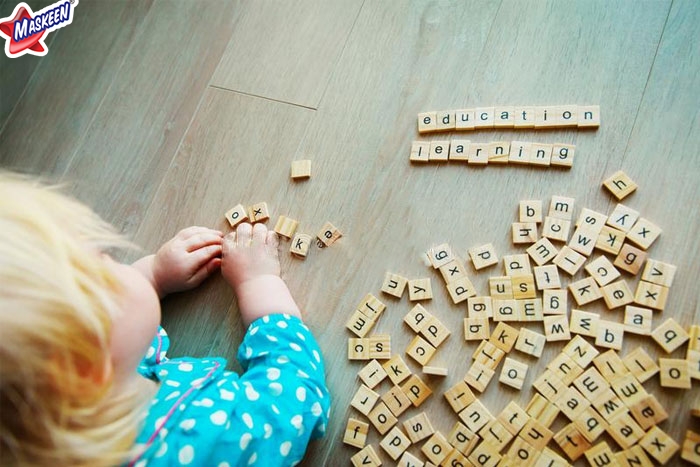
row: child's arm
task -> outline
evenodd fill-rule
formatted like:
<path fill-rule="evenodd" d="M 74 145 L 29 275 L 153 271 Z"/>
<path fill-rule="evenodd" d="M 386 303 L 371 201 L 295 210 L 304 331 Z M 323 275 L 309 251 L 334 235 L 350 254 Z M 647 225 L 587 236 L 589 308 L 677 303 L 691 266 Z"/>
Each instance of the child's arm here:
<path fill-rule="evenodd" d="M 173 238 L 164 244 L 156 254 L 143 257 L 132 265 L 148 278 L 161 299 L 169 293 L 188 290 L 197 286 L 221 265 L 222 237 L 222 232 L 202 227 L 193 226 L 182 230 Z"/>

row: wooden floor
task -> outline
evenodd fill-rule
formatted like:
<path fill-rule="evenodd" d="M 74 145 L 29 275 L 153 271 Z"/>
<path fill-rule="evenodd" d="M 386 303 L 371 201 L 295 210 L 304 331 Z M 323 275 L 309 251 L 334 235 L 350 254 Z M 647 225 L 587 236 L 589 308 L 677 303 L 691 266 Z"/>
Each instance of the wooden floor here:
<path fill-rule="evenodd" d="M 361 364 L 347 361 L 345 322 L 366 293 L 379 294 L 386 270 L 414 278 L 430 276 L 436 297 L 425 306 L 451 328 L 452 334 L 432 362 L 450 367 L 449 377 L 428 379 L 434 394 L 420 409 L 411 409 L 400 420 L 425 409 L 437 429 L 446 434 L 457 420 L 441 394 L 465 375 L 476 343 L 463 341 L 464 306 L 452 306 L 440 276 L 425 266 L 419 256 L 433 245 L 448 241 L 463 258 L 468 248 L 492 241 L 499 255 L 523 251 L 510 245 L 510 228 L 520 199 L 542 199 L 547 207 L 552 194 L 574 197 L 578 206 L 610 213 L 616 202 L 599 188 L 602 180 L 620 168 L 641 186 L 625 203 L 664 229 L 650 256 L 679 266 L 666 311 L 654 317 L 655 326 L 671 316 L 684 326 L 700 322 L 699 294 L 700 170 L 700 3 L 693 0 L 655 1 L 580 1 L 470 0 L 438 1 L 323 0 L 269 1 L 84 0 L 77 6 L 74 23 L 58 32 L 27 84 L 12 113 L 0 123 L 0 165 L 67 182 L 74 193 L 150 252 L 184 226 L 197 224 L 227 229 L 223 213 L 234 204 L 267 201 L 274 221 L 280 213 L 300 220 L 300 230 L 314 235 L 326 220 L 339 227 L 345 236 L 328 250 L 313 248 L 305 262 L 283 253 L 283 274 L 323 349 L 333 402 L 332 421 L 326 438 L 311 445 L 304 465 L 342 465 L 356 450 L 341 443 L 347 417 L 363 417 L 349 407 Z M 419 111 L 500 105 L 600 104 L 603 123 L 598 131 L 483 131 L 466 136 L 474 141 L 515 140 L 573 143 L 577 146 L 574 168 L 568 171 L 509 166 L 478 168 L 456 164 L 413 166 L 407 161 Z M 219 276 L 193 292 L 165 299 L 163 323 L 173 338 L 172 355 L 223 355 L 232 361 L 243 333 L 233 295 Z M 680 443 L 687 427 L 700 428 L 687 411 L 700 405 L 697 380 L 692 390 L 661 390 L 656 377 L 644 386 L 658 397 L 673 417 L 660 425 Z M 511 356 L 531 366 L 521 393 L 493 381 L 480 400 L 496 415 L 511 399 L 525 406 L 533 392 L 529 385 L 564 344 L 550 343 L 539 361 L 518 353 Z M 388 306 L 375 331 L 391 334 L 394 353 L 403 353 L 413 334 L 401 321 L 412 305 L 381 294 Z M 313 177 L 296 184 L 288 179 L 291 160 L 312 159 Z M 487 294 L 487 277 L 503 274 L 501 265 L 481 273 L 469 272 L 480 294 Z M 625 336 L 624 352 L 643 344 L 654 356 L 662 354 L 651 339 Z M 621 322 L 623 313 L 595 304 L 583 308 L 601 313 L 604 319 Z M 21 63 L 4 60 L 2 74 Z M 369 439 L 378 450 L 379 437 L 374 429 Z M 672 355 L 683 359 L 684 349 Z"/>

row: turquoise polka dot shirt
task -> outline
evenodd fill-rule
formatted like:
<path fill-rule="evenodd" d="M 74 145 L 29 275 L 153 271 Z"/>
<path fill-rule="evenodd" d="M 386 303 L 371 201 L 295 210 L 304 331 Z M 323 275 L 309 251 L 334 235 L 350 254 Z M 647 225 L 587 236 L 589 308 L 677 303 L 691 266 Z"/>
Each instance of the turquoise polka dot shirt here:
<path fill-rule="evenodd" d="M 300 462 L 310 440 L 325 435 L 330 409 L 330 397 L 325 382 L 324 366 L 319 348 L 312 334 L 300 319 L 284 314 L 263 317 L 251 323 L 239 348 L 237 357 L 244 371 L 241 375 L 225 370 L 226 360 L 221 358 L 167 358 L 169 339 L 164 330 L 160 329 L 138 370 L 144 376 L 160 383 L 159 390 L 151 404 L 136 443 L 145 450 L 130 462 L 128 466 L 177 466 L 181 465 L 231 467 L 241 465 L 266 466 L 291 466 Z"/>

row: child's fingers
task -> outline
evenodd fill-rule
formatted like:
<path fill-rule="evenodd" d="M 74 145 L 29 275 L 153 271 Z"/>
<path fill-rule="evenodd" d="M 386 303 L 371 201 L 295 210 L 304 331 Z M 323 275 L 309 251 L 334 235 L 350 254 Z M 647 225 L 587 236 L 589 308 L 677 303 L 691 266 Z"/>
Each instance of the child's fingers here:
<path fill-rule="evenodd" d="M 194 274 L 190 280 L 190 283 L 194 286 L 198 285 L 205 279 L 215 271 L 220 268 L 221 264 L 221 258 L 216 257 L 212 258 L 207 262 Z"/>
<path fill-rule="evenodd" d="M 242 246 L 246 246 L 250 245 L 252 238 L 252 228 L 251 224 L 247 223 L 240 223 L 237 229 L 237 245 Z"/>
<path fill-rule="evenodd" d="M 265 225 L 260 223 L 257 223 L 253 225 L 252 233 L 252 237 L 253 243 L 257 245 L 261 245 L 265 243 L 267 233 L 267 229 Z"/>
<path fill-rule="evenodd" d="M 222 238 L 223 232 L 205 227 L 199 226 L 190 226 L 178 232 L 177 237 L 184 240 L 188 239 L 193 236 L 198 234 L 209 233 L 217 235 Z"/>
<path fill-rule="evenodd" d="M 195 250 L 206 246 L 220 244 L 222 243 L 222 237 L 215 233 L 209 232 L 203 232 L 191 236 L 183 241 L 183 246 L 187 252 L 191 252 Z"/>
<path fill-rule="evenodd" d="M 276 254 L 278 252 L 279 240 L 279 238 L 276 232 L 272 231 L 268 231 L 267 234 L 266 239 L 266 243 L 269 249 L 273 250 Z"/>
<path fill-rule="evenodd" d="M 205 247 L 198 249 L 189 254 L 190 259 L 192 268 L 198 270 L 210 260 L 216 257 L 220 257 L 222 252 L 222 245 L 210 245 Z"/>

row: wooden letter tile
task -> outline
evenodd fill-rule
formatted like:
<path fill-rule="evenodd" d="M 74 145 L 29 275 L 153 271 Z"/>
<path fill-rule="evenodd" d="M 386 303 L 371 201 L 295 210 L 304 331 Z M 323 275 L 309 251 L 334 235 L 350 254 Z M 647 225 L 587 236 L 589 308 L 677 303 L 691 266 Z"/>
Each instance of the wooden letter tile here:
<path fill-rule="evenodd" d="M 422 329 L 429 321 L 433 317 L 421 304 L 417 304 L 404 316 L 404 321 L 414 332 L 419 333 Z"/>
<path fill-rule="evenodd" d="M 459 413 L 472 403 L 476 398 L 475 396 L 467 384 L 463 381 L 459 381 L 445 392 L 444 396 L 447 401 L 455 413 Z"/>
<path fill-rule="evenodd" d="M 437 349 L 419 336 L 415 336 L 406 350 L 406 354 L 412 358 L 422 366 L 427 365 Z"/>
<path fill-rule="evenodd" d="M 616 255 L 619 253 L 623 245 L 626 236 L 625 232 L 613 228 L 606 225 L 601 230 L 596 241 L 595 248 L 608 253 Z"/>
<path fill-rule="evenodd" d="M 238 204 L 225 213 L 226 218 L 232 228 L 236 227 L 240 223 L 248 220 L 247 212 L 244 206 L 240 204 Z"/>
<path fill-rule="evenodd" d="M 552 262 L 571 276 L 575 275 L 585 262 L 587 258 L 567 246 L 563 246 Z"/>
<path fill-rule="evenodd" d="M 408 279 L 402 276 L 393 273 L 387 272 L 385 276 L 381 291 L 387 294 L 398 298 L 402 297 L 408 281 Z"/>
<path fill-rule="evenodd" d="M 541 355 L 546 342 L 546 337 L 543 335 L 529 329 L 522 327 L 519 332 L 518 338 L 515 344 L 515 349 L 526 354 L 539 358 Z"/>
<path fill-rule="evenodd" d="M 578 334 L 595 338 L 597 335 L 598 327 L 598 323 L 600 319 L 600 315 L 591 312 L 587 312 L 576 309 L 572 309 L 571 314 L 569 328 L 571 333 Z"/>
<path fill-rule="evenodd" d="M 435 431 L 428 417 L 424 411 L 404 421 L 403 425 L 405 430 L 412 443 L 417 443 L 432 435 Z"/>
<path fill-rule="evenodd" d="M 488 443 L 500 451 L 514 438 L 514 435 L 509 432 L 501 422 L 496 419 L 494 419 L 482 428 L 479 433 L 484 442 Z"/>
<path fill-rule="evenodd" d="M 553 145 L 551 164 L 552 166 L 561 167 L 567 169 L 572 167 L 575 153 L 575 145 L 565 144 L 560 144 L 558 143 Z"/>
<path fill-rule="evenodd" d="M 531 385 L 544 397 L 551 402 L 557 401 L 564 394 L 566 387 L 562 381 L 557 377 L 554 374 L 551 370 L 545 370 Z"/>
<path fill-rule="evenodd" d="M 598 323 L 598 331 L 595 342 L 595 345 L 599 347 L 609 348 L 620 351 L 622 345 L 624 334 L 624 325 L 617 323 L 604 320 L 601 319 Z"/>
<path fill-rule="evenodd" d="M 369 359 L 386 360 L 391 358 L 391 339 L 390 335 L 380 334 L 374 334 L 369 337 Z"/>
<path fill-rule="evenodd" d="M 603 181 L 603 186 L 609 190 L 615 197 L 619 201 L 620 201 L 635 191 L 638 186 L 629 176 L 622 171 L 618 171 L 608 178 Z"/>
<path fill-rule="evenodd" d="M 465 341 L 483 340 L 488 339 L 490 334 L 489 323 L 489 319 L 486 317 L 482 318 L 464 318 L 464 329 Z"/>
<path fill-rule="evenodd" d="M 503 358 L 506 353 L 488 341 L 481 344 L 474 353 L 472 358 L 477 362 L 485 366 L 490 369 L 495 369 Z"/>
<path fill-rule="evenodd" d="M 528 369 L 528 365 L 517 361 L 506 356 L 499 379 L 500 382 L 504 384 L 519 390 L 522 388 Z"/>
<path fill-rule="evenodd" d="M 421 452 L 435 465 L 440 465 L 447 456 L 453 449 L 445 437 L 437 430 L 423 445 L 421 448 Z"/>
<path fill-rule="evenodd" d="M 295 180 L 299 179 L 303 179 L 310 178 L 311 174 L 311 160 L 299 160 L 291 162 L 291 178 Z"/>
<path fill-rule="evenodd" d="M 611 449 L 605 441 L 601 441 L 601 442 L 585 451 L 584 454 L 590 466 L 612 466 L 616 465 L 615 457 Z"/>
<path fill-rule="evenodd" d="M 427 323 L 421 328 L 420 333 L 432 346 L 437 348 L 450 334 L 449 329 L 434 316 L 429 319 Z"/>
<path fill-rule="evenodd" d="M 653 313 L 651 309 L 628 305 L 625 307 L 624 322 L 626 332 L 646 336 L 651 335 L 652 327 L 652 317 Z"/>
<path fill-rule="evenodd" d="M 359 420 L 349 417 L 343 440 L 344 443 L 358 448 L 364 448 L 369 429 L 369 425 Z"/>
<path fill-rule="evenodd" d="M 546 216 L 543 225 L 542 236 L 551 240 L 567 242 L 571 226 L 571 221 L 559 218 L 548 216 Z"/>
<path fill-rule="evenodd" d="M 470 149 L 470 140 L 454 139 L 451 142 L 449 152 L 449 161 L 468 161 L 468 157 Z"/>
<path fill-rule="evenodd" d="M 658 424 L 669 418 L 668 417 L 668 413 L 658 401 L 654 395 L 650 394 L 645 397 L 630 407 L 630 412 L 636 421 L 641 427 L 643 430 L 647 430 L 653 426 Z"/>
<path fill-rule="evenodd" d="M 400 355 L 397 354 L 382 364 L 382 369 L 394 385 L 398 385 L 412 374 L 410 369 Z"/>
<path fill-rule="evenodd" d="M 583 372 L 583 368 L 582 368 L 566 354 L 562 352 L 546 365 L 548 370 L 549 370 L 567 386 L 574 382 Z"/>
<path fill-rule="evenodd" d="M 399 427 L 394 426 L 379 444 L 385 452 L 394 460 L 398 459 L 411 444 L 410 439 L 403 433 Z"/>
<path fill-rule="evenodd" d="M 513 298 L 512 284 L 510 276 L 500 276 L 498 277 L 489 277 L 489 293 L 491 298 L 494 299 L 508 300 Z"/>
<path fill-rule="evenodd" d="M 367 417 L 380 434 L 383 435 L 399 421 L 397 420 L 384 402 L 379 401 Z"/>
<path fill-rule="evenodd" d="M 536 298 L 536 288 L 533 274 L 527 274 L 523 275 L 511 276 L 513 294 L 513 298 L 518 299 Z"/>
<path fill-rule="evenodd" d="M 639 217 L 639 212 L 626 206 L 618 203 L 615 208 L 608 218 L 606 224 L 625 233 L 629 232 Z"/>
<path fill-rule="evenodd" d="M 669 289 L 666 287 L 639 280 L 635 294 L 634 302 L 640 305 L 658 310 L 662 310 L 665 308 Z"/>
<path fill-rule="evenodd" d="M 477 433 L 486 425 L 494 419 L 493 415 L 488 410 L 478 399 L 458 414 L 461 420 L 470 431 Z"/>
<path fill-rule="evenodd" d="M 468 252 L 471 259 L 476 270 L 480 270 L 487 267 L 497 264 L 499 262 L 494 246 L 490 243 L 481 246 L 470 248 Z"/>
<path fill-rule="evenodd" d="M 382 313 L 386 309 L 386 305 L 380 300 L 376 297 L 370 293 L 369 293 L 363 297 L 361 302 L 357 305 L 357 309 L 361 311 L 365 316 L 371 319 L 377 319 Z"/>
<path fill-rule="evenodd" d="M 424 467 L 425 465 L 422 460 L 412 454 L 408 451 L 405 451 L 400 458 L 397 463 L 397 467 Z"/>
<path fill-rule="evenodd" d="M 584 226 L 598 233 L 599 234 L 605 224 L 607 220 L 608 216 L 599 212 L 586 208 L 584 208 L 578 218 L 575 224 L 577 226 Z"/>
<path fill-rule="evenodd" d="M 426 254 L 430 262 L 434 269 L 437 269 L 441 267 L 455 259 L 455 256 L 453 255 L 451 247 L 446 243 L 437 246 L 429 249 Z"/>
<path fill-rule="evenodd" d="M 639 445 L 636 445 L 627 450 L 621 451 L 615 453 L 615 458 L 618 464 L 622 467 L 653 467 L 654 465 Z"/>
<path fill-rule="evenodd" d="M 510 352 L 517 340 L 519 331 L 503 322 L 499 322 L 490 337 L 489 342 L 497 348 L 506 353 Z"/>
<path fill-rule="evenodd" d="M 477 295 L 476 289 L 468 277 L 465 275 L 446 284 L 446 287 L 451 298 L 454 304 L 458 304 L 463 302 L 469 298 Z"/>
<path fill-rule="evenodd" d="M 268 208 L 266 202 L 260 202 L 249 207 L 249 212 L 248 216 L 251 223 L 263 222 L 269 219 L 269 213 Z"/>
<path fill-rule="evenodd" d="M 655 361 L 654 361 L 642 347 L 638 347 L 623 358 L 623 362 L 625 366 L 634 376 L 639 382 L 643 383 L 658 372 L 659 368 Z"/>
<path fill-rule="evenodd" d="M 432 366 L 424 366 L 423 369 L 423 373 L 427 375 L 436 376 L 447 376 L 448 374 L 448 368 L 444 367 Z"/>
<path fill-rule="evenodd" d="M 495 372 L 486 366 L 477 362 L 473 362 L 468 371 L 464 379 L 468 384 L 479 392 L 483 392 L 491 380 Z"/>
<path fill-rule="evenodd" d="M 510 152 L 508 160 L 509 163 L 518 164 L 529 164 L 531 155 L 531 147 L 532 143 L 528 142 L 518 141 L 511 141 Z"/>
<path fill-rule="evenodd" d="M 410 376 L 408 380 L 400 387 L 414 406 L 418 407 L 432 394 L 432 390 L 415 374 Z"/>
<path fill-rule="evenodd" d="M 383 381 L 387 376 L 386 372 L 380 363 L 376 360 L 372 360 L 359 371 L 358 374 L 359 378 L 363 381 L 364 384 L 370 388 L 373 388 Z"/>
<path fill-rule="evenodd" d="M 494 111 L 494 128 L 513 128 L 514 126 L 515 118 L 514 107 L 496 107 Z"/>
<path fill-rule="evenodd" d="M 534 273 L 537 289 L 537 290 L 556 289 L 562 288 L 557 266 L 552 264 L 553 265 L 538 266 L 534 267 Z"/>
<path fill-rule="evenodd" d="M 524 223 L 516 222 L 512 224 L 512 241 L 514 245 L 523 244 L 531 244 L 537 241 L 537 223 Z"/>
<path fill-rule="evenodd" d="M 627 377 L 630 373 L 623 361 L 618 354 L 618 353 L 613 350 L 609 350 L 598 355 L 593 361 L 594 365 L 605 379 L 609 382 L 612 383 L 620 378 Z"/>
<path fill-rule="evenodd" d="M 518 404 L 513 401 L 511 401 L 498 416 L 497 419 L 511 435 L 516 436 L 527 423 L 529 421 L 530 417 Z"/>
<path fill-rule="evenodd" d="M 571 221 L 573 217 L 575 199 L 561 196 L 552 196 L 548 216 L 554 218 L 562 219 L 564 220 Z"/>
<path fill-rule="evenodd" d="M 568 288 L 574 299 L 579 306 L 585 305 L 601 298 L 602 294 L 600 289 L 595 281 L 592 277 L 587 277 L 578 281 L 570 283 Z"/>
<path fill-rule="evenodd" d="M 599 232 L 593 229 L 590 229 L 582 224 L 575 230 L 569 243 L 569 247 L 587 257 L 591 255 L 596 243 Z"/>
<path fill-rule="evenodd" d="M 556 128 L 559 125 L 557 119 L 557 111 L 556 106 L 536 106 L 535 109 L 535 128 L 538 129 Z"/>
<path fill-rule="evenodd" d="M 596 412 L 592 407 L 589 407 L 583 411 L 579 417 L 575 420 L 573 422 L 576 427 L 591 444 L 604 432 L 608 425 L 601 415 Z"/>
<path fill-rule="evenodd" d="M 362 313 L 358 309 L 354 312 L 346 323 L 346 328 L 350 330 L 352 333 L 361 338 L 366 336 L 367 333 L 371 330 L 375 323 L 375 321 L 367 317 Z"/>
<path fill-rule="evenodd" d="M 628 413 L 624 413 L 612 421 L 606 430 L 608 433 L 622 449 L 627 449 L 633 446 L 640 439 L 644 436 L 645 432 Z"/>
<path fill-rule="evenodd" d="M 455 112 L 451 111 L 440 111 L 436 112 L 436 116 L 437 120 L 436 124 L 437 128 L 437 131 L 445 131 L 454 130 L 456 126 L 455 116 Z"/>
<path fill-rule="evenodd" d="M 546 427 L 550 427 L 561 411 L 545 398 L 539 394 L 534 394 L 526 407 L 526 414 L 530 417 L 536 419 Z"/>
<path fill-rule="evenodd" d="M 495 109 L 492 107 L 485 108 L 475 108 L 475 129 L 493 128 L 494 124 L 494 113 Z"/>
<path fill-rule="evenodd" d="M 378 394 L 364 384 L 362 384 L 351 401 L 351 406 L 355 408 L 364 415 L 368 415 L 375 405 L 380 396 Z"/>
<path fill-rule="evenodd" d="M 461 110 L 457 110 L 455 114 L 456 126 L 456 130 L 473 130 L 474 128 L 476 118 L 474 109 L 463 109 Z"/>
<path fill-rule="evenodd" d="M 568 425 L 567 425 L 554 435 L 554 440 L 569 458 L 571 461 L 575 461 L 589 449 L 590 449 L 591 445 L 572 422 Z"/>
<path fill-rule="evenodd" d="M 381 460 L 372 446 L 373 445 L 368 445 L 351 457 L 351 461 L 354 467 L 378 467 L 382 465 Z"/>
<path fill-rule="evenodd" d="M 293 238 L 290 247 L 289 252 L 299 257 L 305 258 L 308 253 L 312 238 L 310 235 L 302 233 L 296 233 Z"/>
<path fill-rule="evenodd" d="M 555 258 L 559 251 L 547 238 L 543 237 L 529 247 L 526 251 L 538 266 L 542 266 Z"/>
<path fill-rule="evenodd" d="M 498 449 L 487 442 L 480 442 L 472 451 L 468 457 L 468 459 L 473 465 L 481 467 L 487 467 L 504 466 L 504 457 L 499 453 Z"/>
<path fill-rule="evenodd" d="M 562 341 L 569 341 L 571 338 L 568 320 L 565 315 L 551 315 L 545 317 L 543 322 L 546 340 L 547 342 Z"/>
<path fill-rule="evenodd" d="M 409 301 L 415 301 L 428 300 L 432 299 L 432 291 L 430 278 L 425 278 L 421 279 L 414 279 L 408 281 L 409 294 Z"/>
<path fill-rule="evenodd" d="M 691 389 L 691 381 L 688 361 L 681 359 L 669 359 L 659 358 L 660 379 L 660 383 L 662 387 L 676 388 L 681 389 Z"/>
<path fill-rule="evenodd" d="M 541 223 L 543 219 L 542 200 L 521 200 L 519 204 L 519 221 L 523 223 Z"/>
<path fill-rule="evenodd" d="M 633 302 L 634 298 L 633 294 L 625 280 L 619 280 L 619 281 L 606 285 L 600 289 L 607 307 L 611 310 L 628 304 Z"/>
<path fill-rule="evenodd" d="M 493 317 L 493 309 L 492 298 L 489 296 L 483 296 L 479 297 L 470 297 L 467 302 L 467 316 L 471 318 L 489 318 Z"/>
<path fill-rule="evenodd" d="M 690 430 L 687 430 L 686 433 L 682 448 L 681 458 L 695 465 L 700 465 L 700 435 Z"/>
<path fill-rule="evenodd" d="M 323 247 L 327 247 L 335 243 L 338 239 L 342 237 L 342 232 L 335 227 L 332 223 L 326 222 L 320 230 L 317 235 L 319 242 L 319 246 Z"/>
<path fill-rule="evenodd" d="M 548 167 L 551 165 L 553 145 L 549 144 L 532 143 L 531 148 L 531 154 L 530 163 L 533 165 Z"/>
<path fill-rule="evenodd" d="M 527 254 L 520 254 L 516 255 L 503 256 L 505 271 L 507 276 L 516 276 L 521 275 L 532 274 L 529 258 Z"/>
<path fill-rule="evenodd" d="M 619 271 L 614 266 L 604 255 L 600 255 L 599 257 L 585 266 L 585 270 L 595 279 L 598 285 L 602 287 L 609 284 L 621 275 Z"/>
<path fill-rule="evenodd" d="M 646 250 L 653 244 L 662 232 L 660 228 L 648 220 L 640 217 L 627 234 L 627 239 L 641 248 L 641 249 Z"/>
<path fill-rule="evenodd" d="M 651 337 L 663 348 L 666 353 L 671 353 L 679 347 L 689 340 L 689 335 L 673 318 L 669 318 L 651 333 Z"/>
<path fill-rule="evenodd" d="M 639 442 L 639 443 L 645 451 L 664 466 L 676 453 L 680 447 L 675 441 L 658 427 L 654 425 Z"/>
<path fill-rule="evenodd" d="M 676 266 L 656 260 L 648 259 L 642 274 L 642 280 L 648 282 L 667 287 L 671 287 L 676 270 Z"/>
<path fill-rule="evenodd" d="M 514 110 L 514 118 L 515 116 L 514 125 L 515 128 L 535 128 L 535 107 L 515 107 Z"/>
<path fill-rule="evenodd" d="M 369 360 L 369 339 L 361 338 L 348 338 L 348 360 Z"/>
<path fill-rule="evenodd" d="M 543 292 L 542 303 L 543 301 L 543 315 L 555 315 L 566 314 L 568 309 L 568 295 L 566 290 L 558 289 L 545 289 Z"/>
<path fill-rule="evenodd" d="M 529 444 L 535 447 L 538 451 L 543 449 L 553 437 L 553 432 L 549 430 L 549 428 L 534 418 L 531 418 L 523 428 L 519 436 Z"/>
<path fill-rule="evenodd" d="M 439 270 L 446 284 L 466 275 L 466 269 L 464 264 L 461 259 L 455 258 L 450 262 L 440 267 Z"/>
<path fill-rule="evenodd" d="M 488 160 L 489 164 L 507 164 L 509 159 L 510 151 L 510 142 L 505 142 L 498 141 L 496 142 L 492 142 L 488 144 Z"/>
<path fill-rule="evenodd" d="M 628 244 L 624 244 L 614 262 L 615 266 L 631 274 L 636 275 L 639 271 L 646 260 L 647 254 L 643 251 Z"/>
<path fill-rule="evenodd" d="M 470 145 L 468 157 L 468 164 L 473 165 L 487 165 L 489 161 L 489 143 L 484 143 L 472 142 Z"/>
<path fill-rule="evenodd" d="M 599 127 L 601 122 L 600 109 L 599 105 L 593 105 L 589 106 L 578 106 L 578 128 L 595 128 Z"/>
<path fill-rule="evenodd" d="M 418 127 L 419 133 L 425 133 L 437 131 L 437 112 L 426 112 L 418 114 Z"/>
<path fill-rule="evenodd" d="M 575 336 L 561 351 L 565 353 L 582 368 L 586 368 L 599 353 L 597 349 L 580 336 Z"/>
<path fill-rule="evenodd" d="M 429 162 L 430 150 L 430 143 L 422 141 L 413 141 L 411 148 L 410 156 L 409 160 L 414 163 L 425 163 Z"/>

